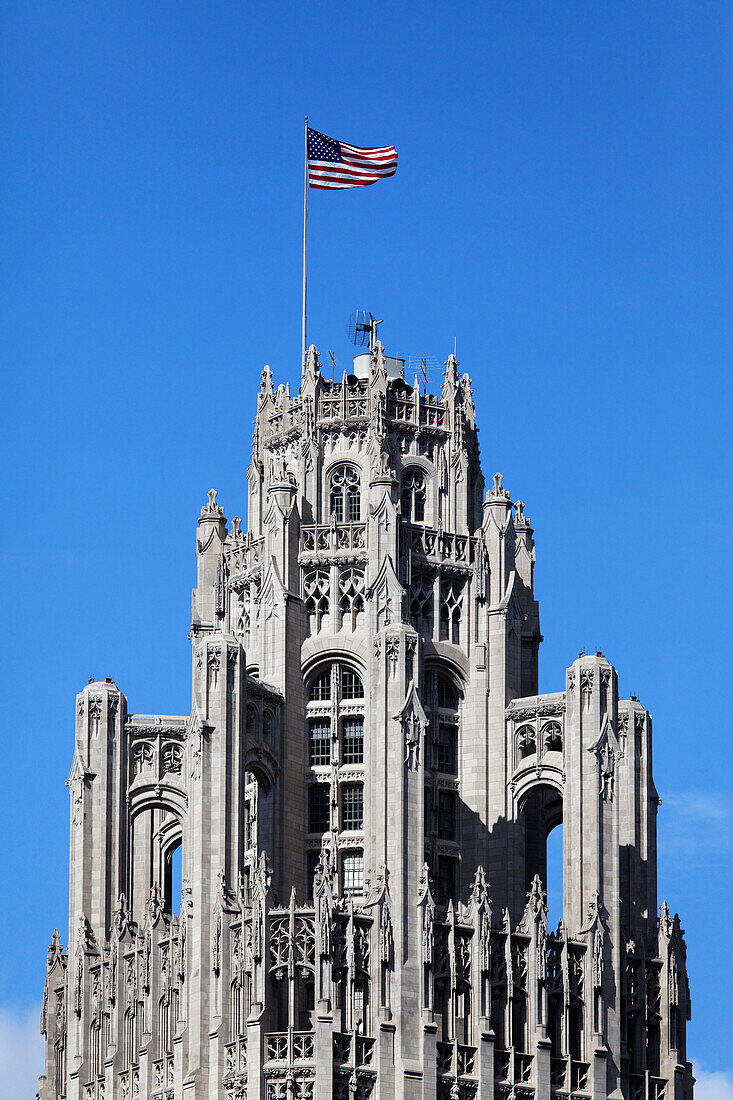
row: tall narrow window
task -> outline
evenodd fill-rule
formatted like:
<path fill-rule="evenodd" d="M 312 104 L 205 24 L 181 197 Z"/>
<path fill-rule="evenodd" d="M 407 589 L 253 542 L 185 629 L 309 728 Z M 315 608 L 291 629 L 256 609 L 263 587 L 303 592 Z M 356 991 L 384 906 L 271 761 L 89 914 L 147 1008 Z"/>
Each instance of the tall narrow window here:
<path fill-rule="evenodd" d="M 324 619 L 328 616 L 330 601 L 330 577 L 327 569 L 316 569 L 304 574 L 303 581 L 303 595 L 305 609 L 309 617 L 309 623 L 311 631 L 316 632 L 320 630 Z"/>
<path fill-rule="evenodd" d="M 420 633 L 432 634 L 433 612 L 433 578 L 429 574 L 416 572 L 413 576 L 410 587 L 410 621 L 414 628 Z"/>
<path fill-rule="evenodd" d="M 340 608 L 342 615 L 342 625 L 352 630 L 356 628 L 359 615 L 364 611 L 364 600 L 365 578 L 363 569 L 353 567 L 341 570 L 339 578 Z"/>
<path fill-rule="evenodd" d="M 359 894 L 363 892 L 364 877 L 363 852 L 359 850 L 346 852 L 342 859 L 342 893 L 347 894 Z"/>
<path fill-rule="evenodd" d="M 329 787 L 325 784 L 316 784 L 308 787 L 308 829 L 310 833 L 322 833 L 328 831 L 330 824 Z"/>
<path fill-rule="evenodd" d="M 347 831 L 363 830 L 364 817 L 363 794 L 363 784 L 345 784 L 342 789 L 342 830 Z"/>
<path fill-rule="evenodd" d="M 164 884 L 165 905 L 168 912 L 177 913 L 180 907 L 182 883 L 182 849 L 180 842 L 167 852 L 165 859 Z"/>
<path fill-rule="evenodd" d="M 438 729 L 438 735 L 436 747 L 436 763 L 438 771 L 452 775 L 458 775 L 457 758 L 457 725 L 440 722 Z"/>
<path fill-rule="evenodd" d="M 326 719 L 320 719 L 309 722 L 309 762 L 311 766 L 321 766 L 331 764 L 331 733 L 330 722 Z"/>
<path fill-rule="evenodd" d="M 455 900 L 456 880 L 456 862 L 451 856 L 440 855 L 438 859 L 436 881 L 436 892 L 437 896 L 436 900 L 441 904 L 445 904 L 450 900 Z"/>
<path fill-rule="evenodd" d="M 425 518 L 425 507 L 426 497 L 425 476 L 419 469 L 412 467 L 403 473 L 401 498 L 402 504 L 402 516 L 410 522 L 423 523 Z"/>
<path fill-rule="evenodd" d="M 440 595 L 441 599 L 440 616 L 440 638 L 450 641 L 454 644 L 460 644 L 461 636 L 462 602 L 462 582 L 449 579 L 445 579 L 441 583 Z"/>
<path fill-rule="evenodd" d="M 456 797 L 455 792 L 442 790 L 439 793 L 438 817 L 437 826 L 438 836 L 442 839 L 454 841 L 456 838 Z"/>
<path fill-rule="evenodd" d="M 356 523 L 360 521 L 360 499 L 359 474 L 352 466 L 337 466 L 330 474 L 330 514 L 335 517 L 337 523 Z"/>
<path fill-rule="evenodd" d="M 311 899 L 313 895 L 313 881 L 320 856 L 319 852 L 311 850 L 306 853 L 306 898 Z"/>
<path fill-rule="evenodd" d="M 342 758 L 344 764 L 362 764 L 364 760 L 364 727 L 363 718 L 346 718 L 343 723 L 343 751 Z"/>

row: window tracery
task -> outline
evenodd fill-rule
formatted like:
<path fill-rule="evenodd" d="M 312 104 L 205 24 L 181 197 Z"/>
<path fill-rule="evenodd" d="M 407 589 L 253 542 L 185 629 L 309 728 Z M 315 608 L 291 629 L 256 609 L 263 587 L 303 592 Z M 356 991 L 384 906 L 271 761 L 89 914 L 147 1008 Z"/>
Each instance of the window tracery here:
<path fill-rule="evenodd" d="M 332 470 L 329 481 L 330 485 L 330 515 L 335 517 L 336 523 L 356 523 L 360 522 L 361 511 L 360 506 L 360 484 L 359 473 L 354 467 L 347 465 L 339 465 Z"/>
<path fill-rule="evenodd" d="M 413 575 L 410 587 L 410 618 L 411 624 L 417 632 L 432 635 L 433 627 L 433 579 L 429 574 L 418 572 Z"/>
<path fill-rule="evenodd" d="M 340 604 L 343 625 L 353 630 L 357 625 L 359 615 L 364 611 L 365 574 L 363 568 L 352 567 L 341 570 L 339 578 Z"/>
<path fill-rule="evenodd" d="M 311 623 L 311 629 L 317 631 L 321 629 L 324 619 L 328 617 L 330 606 L 330 577 L 327 569 L 314 569 L 304 574 L 303 582 L 303 592 L 305 608 Z"/>
<path fill-rule="evenodd" d="M 457 579 L 445 578 L 441 580 L 440 591 L 440 640 L 447 640 L 455 644 L 460 644 L 461 638 L 462 605 L 463 601 L 463 582 Z"/>
<path fill-rule="evenodd" d="M 402 517 L 409 522 L 420 523 L 425 522 L 426 488 L 426 480 L 423 471 L 415 467 L 409 467 L 404 473 L 402 479 L 401 499 Z"/>

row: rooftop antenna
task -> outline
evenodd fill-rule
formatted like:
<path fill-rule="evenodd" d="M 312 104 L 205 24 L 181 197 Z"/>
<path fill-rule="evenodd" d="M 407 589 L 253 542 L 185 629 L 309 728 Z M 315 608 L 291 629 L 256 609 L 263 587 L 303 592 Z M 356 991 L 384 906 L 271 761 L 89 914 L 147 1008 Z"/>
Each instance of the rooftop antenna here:
<path fill-rule="evenodd" d="M 426 394 L 427 392 L 427 357 L 421 357 L 420 361 L 422 376 L 423 374 L 423 393 Z"/>
<path fill-rule="evenodd" d="M 353 311 L 349 317 L 347 331 L 350 342 L 359 347 L 369 346 L 370 351 L 373 350 L 377 337 L 377 326 L 384 322 L 375 319 L 371 312 L 357 309 Z"/>
<path fill-rule="evenodd" d="M 410 355 L 408 362 L 408 366 L 410 374 L 414 371 L 422 374 L 423 380 L 423 392 L 427 394 L 428 382 L 428 374 L 438 368 L 438 360 L 433 356 L 414 356 Z"/>
<path fill-rule="evenodd" d="M 337 364 L 334 351 L 329 350 L 328 354 L 332 364 L 332 377 L 331 381 L 334 382 L 334 375 Z"/>

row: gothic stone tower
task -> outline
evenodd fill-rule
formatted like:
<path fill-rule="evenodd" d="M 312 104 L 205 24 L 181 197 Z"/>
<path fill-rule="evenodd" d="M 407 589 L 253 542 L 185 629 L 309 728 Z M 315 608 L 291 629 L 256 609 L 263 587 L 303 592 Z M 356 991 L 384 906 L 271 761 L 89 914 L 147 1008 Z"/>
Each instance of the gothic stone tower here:
<path fill-rule="evenodd" d="M 192 701 L 188 716 L 133 715 L 115 682 L 91 682 L 76 699 L 76 739 L 71 774 L 69 947 L 49 947 L 42 1022 L 47 1051 L 40 1100 L 219 1100 L 469 1100 L 691 1100 L 693 1079 L 684 1044 L 690 1005 L 682 928 L 656 896 L 656 791 L 652 780 L 651 718 L 636 699 L 619 700 L 616 671 L 601 653 L 580 656 L 567 670 L 562 691 L 537 695 L 538 607 L 533 591 L 534 543 L 530 520 L 496 475 L 484 493 L 470 380 L 449 357 L 439 398 L 420 393 L 378 343 L 337 383 L 324 379 L 315 347 L 308 352 L 298 397 L 262 373 L 249 472 L 248 532 L 226 519 L 213 490 L 198 519 L 192 618 Z M 563 916 L 556 930 L 548 928 L 544 892 L 547 832 L 563 821 Z M 183 891 L 174 898 L 171 868 L 181 848 Z"/>

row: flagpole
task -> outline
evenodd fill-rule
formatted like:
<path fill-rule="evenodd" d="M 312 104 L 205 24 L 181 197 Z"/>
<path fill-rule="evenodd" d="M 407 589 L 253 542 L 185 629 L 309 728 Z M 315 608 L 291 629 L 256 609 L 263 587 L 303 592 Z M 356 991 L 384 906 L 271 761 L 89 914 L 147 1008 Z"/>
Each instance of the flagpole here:
<path fill-rule="evenodd" d="M 306 357 L 306 310 L 307 236 L 308 188 L 308 116 L 305 116 L 305 147 L 304 180 L 303 225 L 303 259 L 302 282 L 302 366 L 304 368 Z"/>

